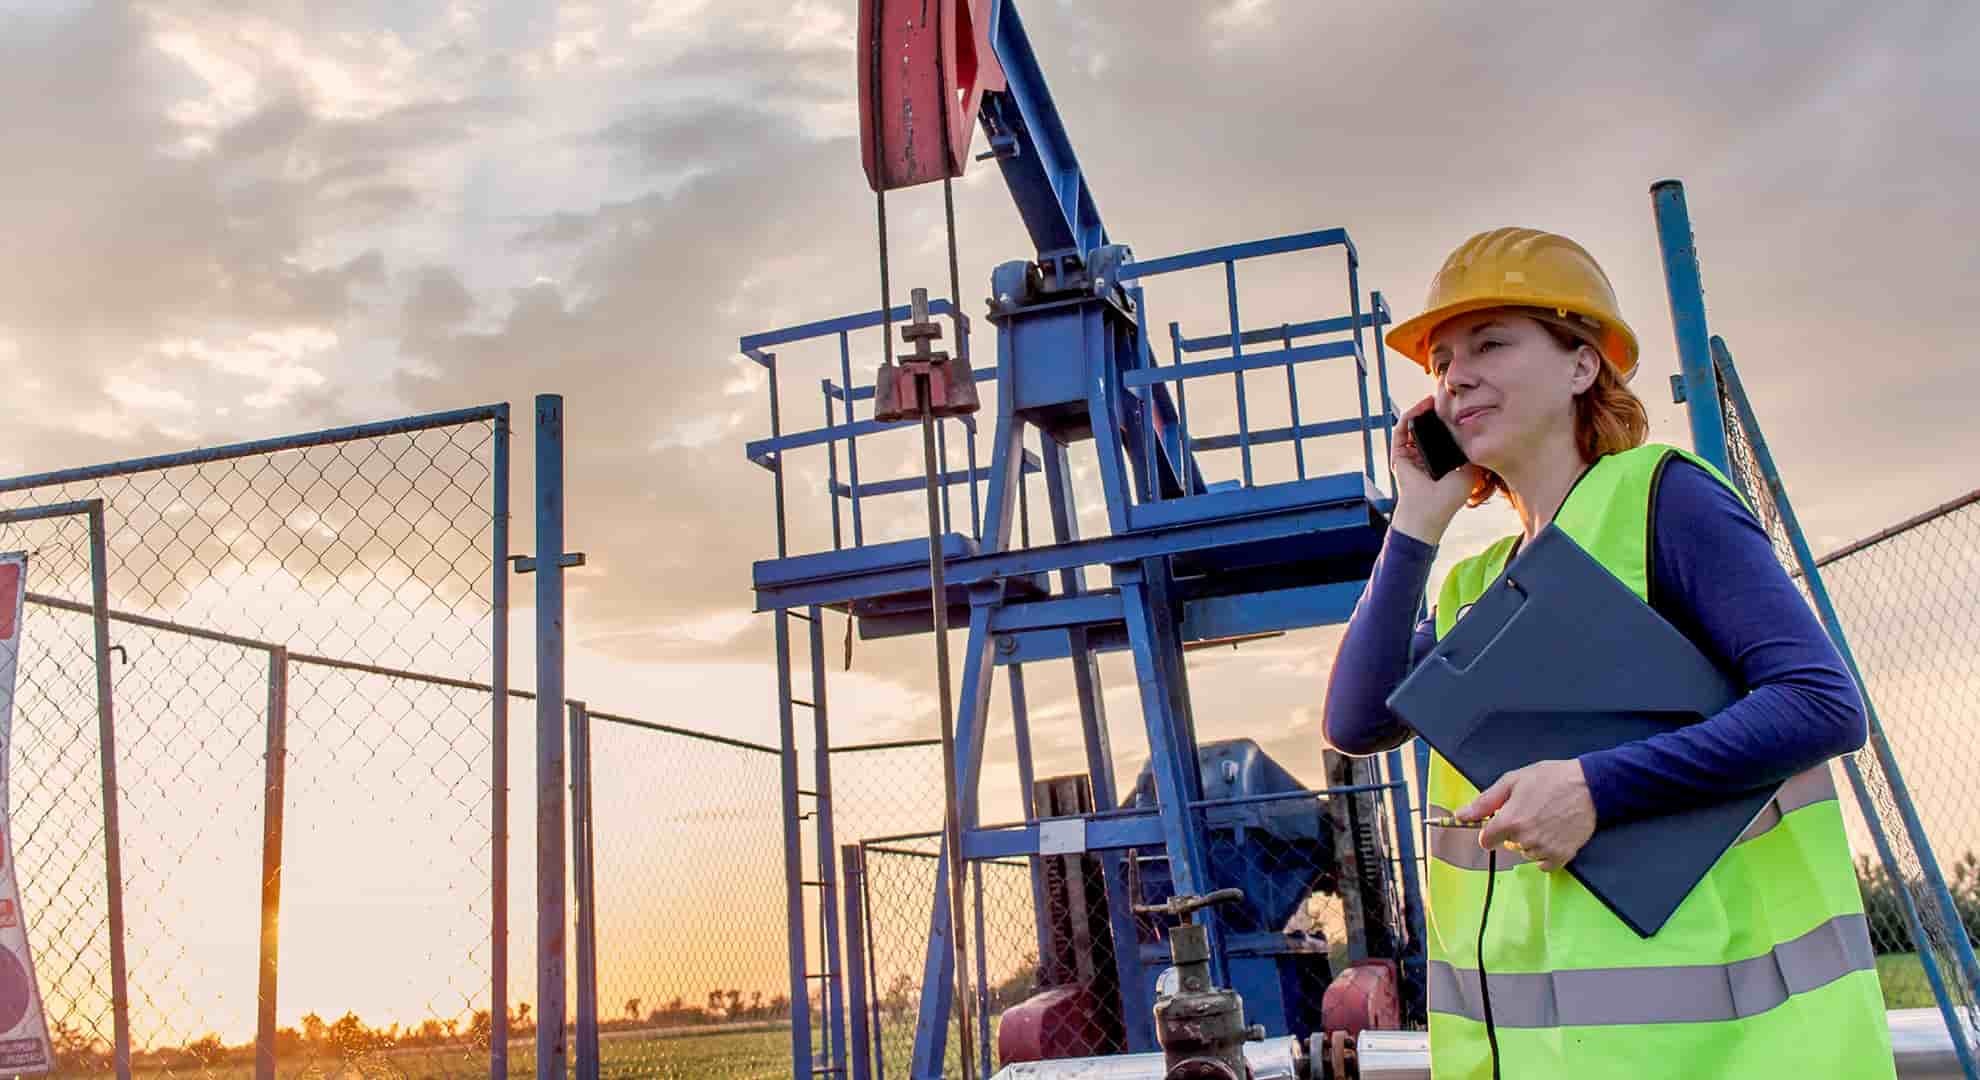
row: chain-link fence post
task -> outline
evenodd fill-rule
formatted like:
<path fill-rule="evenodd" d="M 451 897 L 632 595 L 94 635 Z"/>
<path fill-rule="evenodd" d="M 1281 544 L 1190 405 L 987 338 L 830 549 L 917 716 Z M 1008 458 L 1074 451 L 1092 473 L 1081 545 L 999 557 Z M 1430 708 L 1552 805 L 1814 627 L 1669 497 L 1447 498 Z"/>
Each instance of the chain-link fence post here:
<path fill-rule="evenodd" d="M 850 1080 L 872 1080 L 871 1054 L 872 1032 L 869 1026 L 868 981 L 869 961 L 865 924 L 865 884 L 862 847 L 857 844 L 841 845 L 843 870 L 842 887 L 844 891 L 846 980 L 850 1026 Z"/>
<path fill-rule="evenodd" d="M 572 869 L 575 907 L 576 1020 L 574 1050 L 576 1080 L 598 1080 L 600 1065 L 596 938 L 596 898 L 592 840 L 590 722 L 586 704 L 578 700 L 569 701 L 571 785 Z"/>
<path fill-rule="evenodd" d="M 288 657 L 287 649 L 279 647 L 268 650 L 268 683 L 264 801 L 263 861 L 260 888 L 261 925 L 259 951 L 258 1007 L 255 1080 L 275 1080 L 277 1068 L 277 1005 L 279 924 L 285 796 Z"/>
<path fill-rule="evenodd" d="M 538 948 L 536 1064 L 537 1080 L 562 1080 L 566 1071 L 564 1034 L 566 1029 L 565 898 L 566 855 L 563 837 L 565 815 L 564 674 L 564 513 L 563 408 L 561 395 L 545 394 L 536 396 L 535 481 L 537 555 L 524 569 L 536 572 L 537 758 L 536 846 L 537 852 Z"/>
<path fill-rule="evenodd" d="M 493 411 L 490 602 L 491 608 L 490 852 L 490 952 L 489 1066 L 490 1080 L 509 1080 L 508 1042 L 509 828 L 509 681 L 510 467 L 511 418 L 509 405 L 504 402 Z"/>
<path fill-rule="evenodd" d="M 1724 473 L 1728 471 L 1725 431 L 1719 409 L 1710 406 L 1719 400 L 1708 344 L 1703 292 L 1696 247 L 1682 184 L 1675 180 L 1662 180 L 1651 186 L 1652 201 L 1664 264 L 1667 289 L 1681 370 L 1682 400 L 1697 403 L 1687 411 L 1694 451 Z"/>
<path fill-rule="evenodd" d="M 114 704 L 109 657 L 107 542 L 103 500 L 88 500 L 92 616 L 96 663 L 96 680 L 109 915 L 115 1037 L 115 1058 L 118 1080 L 129 1080 L 131 1073 L 131 1042 L 129 1014 L 118 787 L 116 769 Z"/>

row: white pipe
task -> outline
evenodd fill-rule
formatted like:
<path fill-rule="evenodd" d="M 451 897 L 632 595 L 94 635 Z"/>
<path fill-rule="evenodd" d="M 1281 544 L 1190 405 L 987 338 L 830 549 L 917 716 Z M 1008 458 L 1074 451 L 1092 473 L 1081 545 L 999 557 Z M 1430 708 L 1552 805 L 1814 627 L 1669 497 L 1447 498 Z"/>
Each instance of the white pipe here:
<path fill-rule="evenodd" d="M 1936 1008 L 1894 1009 L 1887 1014 L 1897 1072 L 1901 1080 L 1962 1080 L 1962 1075 L 1943 1016 Z M 1424 1032 L 1412 1031 L 1364 1031 L 1357 1041 L 1361 1080 L 1430 1080 L 1428 1035 Z"/>
<path fill-rule="evenodd" d="M 1165 1072 L 1165 1061 L 1162 1052 L 1013 1063 L 997 1073 L 991 1080 L 1162 1080 Z M 1245 1055 L 1256 1080 L 1300 1080 L 1295 1063 L 1295 1040 L 1287 1035 L 1278 1038 L 1245 1044 Z"/>
<path fill-rule="evenodd" d="M 1961 1080 L 1962 1076 L 1946 1024 L 1937 1008 L 1892 1010 L 1887 1014 L 1898 1076 L 1903 1080 Z M 1164 1060 L 1160 1053 L 1014 1063 L 997 1073 L 993 1080 L 1163 1080 Z M 1360 1080 L 1431 1080 L 1428 1034 L 1424 1031 L 1364 1031 L 1356 1041 Z M 1282 1037 L 1246 1045 L 1246 1056 L 1258 1080 L 1296 1080 L 1293 1039 Z"/>

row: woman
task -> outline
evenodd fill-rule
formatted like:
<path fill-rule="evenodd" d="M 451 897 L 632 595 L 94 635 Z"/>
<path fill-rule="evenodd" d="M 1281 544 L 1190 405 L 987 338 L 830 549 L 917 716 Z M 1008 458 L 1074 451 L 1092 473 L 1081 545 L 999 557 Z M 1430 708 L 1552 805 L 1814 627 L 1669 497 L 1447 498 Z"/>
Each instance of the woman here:
<path fill-rule="evenodd" d="M 1573 760 L 1545 761 L 1508 773 L 1481 793 L 1433 754 L 1427 795 L 1431 814 L 1485 822 L 1482 829 L 1427 829 L 1428 992 L 1434 1077 L 1609 1077 L 1894 1077 L 1889 1037 L 1856 879 L 1826 762 L 1863 745 L 1867 727 L 1856 687 L 1735 489 L 1705 462 L 1677 448 L 1646 443 L 1645 409 L 1628 387 L 1638 347 L 1599 265 L 1571 239 L 1530 229 L 1500 229 L 1474 236 L 1453 252 L 1432 284 L 1425 312 L 1395 327 L 1386 340 L 1436 379 L 1435 391 L 1404 417 L 1435 409 L 1471 463 L 1433 482 L 1405 422 L 1393 458 L 1399 493 L 1384 546 L 1331 672 L 1324 722 L 1328 741 L 1347 754 L 1370 755 L 1404 743 L 1412 734 L 1383 704 L 1413 664 L 1493 581 L 1520 546 L 1554 523 L 1749 689 L 1739 702 L 1695 724 Z M 1785 780 L 1779 796 L 1653 938 L 1638 938 L 1570 875 L 1560 872 L 1598 827 Z M 1414 623 L 1436 550 L 1455 514 L 1501 493 L 1511 502 L 1521 529 L 1455 565 L 1442 584 L 1430 619 Z M 1488 879 L 1493 895 L 1479 953 Z"/>

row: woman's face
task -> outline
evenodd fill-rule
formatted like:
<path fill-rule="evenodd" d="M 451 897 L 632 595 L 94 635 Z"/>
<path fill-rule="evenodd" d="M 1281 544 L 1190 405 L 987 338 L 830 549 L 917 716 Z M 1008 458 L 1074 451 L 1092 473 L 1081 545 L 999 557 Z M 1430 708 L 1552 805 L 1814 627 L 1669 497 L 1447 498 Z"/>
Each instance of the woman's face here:
<path fill-rule="evenodd" d="M 1525 315 L 1503 310 L 1487 310 L 1454 317 L 1434 330 L 1430 343 L 1431 372 L 1436 376 L 1435 408 L 1471 461 L 1498 472 L 1561 429 L 1572 430 L 1574 397 L 1593 383 L 1601 359 L 1592 347 L 1562 348 L 1543 324 Z"/>

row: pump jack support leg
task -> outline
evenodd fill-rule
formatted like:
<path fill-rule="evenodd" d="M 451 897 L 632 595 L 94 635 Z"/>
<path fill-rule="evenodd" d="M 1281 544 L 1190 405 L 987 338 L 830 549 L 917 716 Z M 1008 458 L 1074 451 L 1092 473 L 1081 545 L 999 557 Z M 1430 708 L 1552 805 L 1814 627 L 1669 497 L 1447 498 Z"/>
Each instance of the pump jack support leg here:
<path fill-rule="evenodd" d="M 1175 895 L 1204 894 L 1210 891 L 1206 845 L 1191 803 L 1202 798 L 1187 698 L 1179 640 L 1174 631 L 1164 576 L 1167 570 L 1156 560 L 1143 561 L 1114 567 L 1114 578 L 1119 587 L 1150 747 L 1150 759 Z M 1229 985 L 1215 920 L 1207 908 L 1195 916 L 1206 928 L 1211 948 L 1213 979 L 1216 985 Z"/>
<path fill-rule="evenodd" d="M 1129 1050 L 1151 1051 L 1157 1048 L 1152 1019 L 1152 989 L 1142 986 L 1134 919 L 1131 909 L 1134 898 L 1128 895 L 1127 852 L 1107 851 L 1099 853 L 1115 942 L 1114 959 L 1121 996 L 1122 1018 Z M 1097 658 L 1090 648 L 1084 628 L 1070 628 L 1068 633 L 1076 696 L 1080 712 L 1087 766 L 1096 811 L 1117 810 L 1120 799 L 1115 778 Z M 1080 539 L 1067 448 L 1048 436 L 1041 439 L 1041 456 L 1056 543 L 1067 543 Z M 1086 593 L 1085 568 L 1072 568 L 1061 572 L 1060 589 L 1067 595 Z"/>

